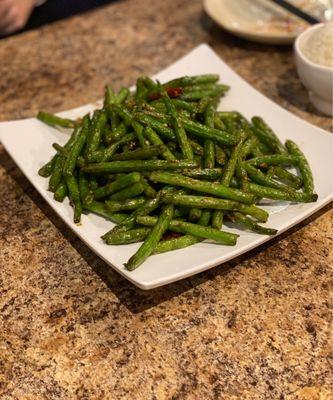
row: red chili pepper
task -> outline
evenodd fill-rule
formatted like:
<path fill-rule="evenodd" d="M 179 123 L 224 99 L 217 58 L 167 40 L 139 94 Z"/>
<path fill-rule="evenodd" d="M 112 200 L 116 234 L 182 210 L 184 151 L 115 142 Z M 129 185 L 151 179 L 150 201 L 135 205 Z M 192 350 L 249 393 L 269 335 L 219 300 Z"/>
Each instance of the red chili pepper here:
<path fill-rule="evenodd" d="M 178 97 L 183 93 L 183 88 L 181 87 L 178 87 L 174 88 L 169 88 L 168 87 L 167 92 L 169 96 L 169 97 L 173 98 L 177 98 Z"/>
<path fill-rule="evenodd" d="M 167 89 L 168 96 L 171 98 L 176 98 L 180 96 L 183 92 L 183 88 L 182 87 L 178 87 L 172 88 L 172 87 Z M 161 94 L 157 92 L 156 93 L 152 93 L 149 97 L 149 99 L 150 101 L 157 100 L 161 98 Z"/>
<path fill-rule="evenodd" d="M 170 231 L 166 233 L 165 233 L 162 238 L 162 240 L 168 240 L 178 238 L 182 236 L 182 234 L 176 232 L 172 232 Z"/>

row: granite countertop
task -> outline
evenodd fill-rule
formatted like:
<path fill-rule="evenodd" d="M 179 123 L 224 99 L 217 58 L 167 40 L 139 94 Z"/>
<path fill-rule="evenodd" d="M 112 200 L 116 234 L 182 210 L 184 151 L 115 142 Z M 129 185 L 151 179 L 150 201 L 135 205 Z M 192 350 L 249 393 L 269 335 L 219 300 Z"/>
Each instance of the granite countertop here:
<path fill-rule="evenodd" d="M 332 211 L 327 207 L 297 227 L 246 255 L 197 276 L 148 292 L 140 291 L 117 274 L 83 244 L 60 220 L 21 173 L 4 149 L 0 145 L 0 398 L 25 400 L 54 399 L 228 399 L 274 399 L 331 400 L 330 354 L 332 350 L 329 333 L 331 317 L 330 282 L 332 275 Z M 200 1 L 178 0 L 158 2 L 150 0 L 116 2 L 98 10 L 0 41 L 0 120 L 34 116 L 39 109 L 58 111 L 94 101 L 101 97 L 104 84 L 109 82 L 116 87 L 133 84 L 139 74 L 154 74 L 202 42 L 208 42 L 226 62 L 262 93 L 297 115 L 327 130 L 331 129 L 331 119 L 318 115 L 308 102 L 306 92 L 297 78 L 293 63 L 291 48 L 252 44 L 224 33 L 204 15 Z"/>

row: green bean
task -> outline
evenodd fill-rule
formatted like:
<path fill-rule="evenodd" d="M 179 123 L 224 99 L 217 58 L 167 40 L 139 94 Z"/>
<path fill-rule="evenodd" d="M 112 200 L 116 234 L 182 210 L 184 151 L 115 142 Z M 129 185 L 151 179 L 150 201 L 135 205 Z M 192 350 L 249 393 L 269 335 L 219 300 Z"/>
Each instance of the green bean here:
<path fill-rule="evenodd" d="M 113 108 L 114 103 L 115 104 L 121 104 L 125 101 L 129 94 L 129 90 L 126 88 L 122 88 L 116 96 L 114 92 L 110 93 L 109 91 L 110 95 L 104 105 L 104 106 L 107 110 L 111 121 L 111 131 L 107 141 L 108 142 L 112 140 L 112 136 L 115 140 L 117 135 L 118 137 L 119 132 L 117 132 L 118 127 L 120 126 L 119 121 L 119 117 L 118 115 Z M 107 92 L 105 98 L 106 99 L 107 97 Z"/>
<path fill-rule="evenodd" d="M 146 197 L 151 198 L 152 198 L 156 197 L 157 193 L 155 189 L 151 186 L 144 176 L 142 175 L 141 183 L 143 186 L 144 193 Z"/>
<path fill-rule="evenodd" d="M 237 143 L 237 137 L 231 136 L 228 132 L 224 131 L 216 130 L 218 129 L 208 127 L 197 122 L 195 122 L 185 118 L 181 118 L 181 121 L 186 131 L 190 132 L 191 134 L 200 138 L 213 140 L 215 142 L 220 143 L 224 145 L 233 145 Z"/>
<path fill-rule="evenodd" d="M 154 211 L 159 207 L 160 203 L 160 197 L 159 194 L 156 198 L 147 200 L 144 204 L 136 209 L 128 216 L 115 227 L 111 230 L 104 234 L 102 238 L 104 239 L 115 232 L 117 232 L 120 230 L 126 230 L 131 229 L 135 226 L 136 222 L 135 220 L 137 215 L 147 215 Z"/>
<path fill-rule="evenodd" d="M 142 193 L 143 193 L 144 189 L 142 182 L 140 182 L 132 185 L 116 193 L 111 195 L 110 198 L 112 200 L 124 200 L 130 198 L 132 198 Z"/>
<path fill-rule="evenodd" d="M 220 85 L 220 86 L 213 89 L 201 90 L 185 92 L 178 97 L 183 100 L 190 101 L 195 101 L 208 97 L 214 97 L 223 95 L 225 92 L 229 90 L 229 87 L 225 85 Z"/>
<path fill-rule="evenodd" d="M 113 213 L 109 211 L 104 203 L 96 201 L 94 201 L 90 204 L 85 204 L 83 205 L 85 210 L 92 212 L 105 218 L 117 224 L 120 223 L 127 218 L 127 215 L 123 213 Z"/>
<path fill-rule="evenodd" d="M 87 137 L 86 151 L 85 153 L 88 160 L 89 160 L 99 147 L 101 140 L 103 131 L 105 127 L 107 121 L 107 117 L 105 112 L 101 111 L 97 114 L 96 114 L 94 123 L 91 124 L 91 132 Z"/>
<path fill-rule="evenodd" d="M 113 104 L 113 109 L 122 117 L 127 125 L 131 125 L 133 128 L 136 136 L 139 142 L 141 147 L 146 147 L 146 145 L 143 134 L 143 129 L 142 125 L 135 121 L 133 116 L 131 112 L 125 107 L 123 105 L 115 104 L 114 106 Z"/>
<path fill-rule="evenodd" d="M 184 222 L 179 220 L 173 219 L 169 225 L 169 230 L 173 231 L 192 235 L 197 237 L 206 239 L 210 239 L 222 244 L 229 245 L 235 245 L 239 235 L 227 232 L 222 231 L 215 229 L 196 224 Z M 136 219 L 138 223 L 144 225 L 149 226 L 153 226 L 157 223 L 157 218 L 149 216 L 138 216 Z"/>
<path fill-rule="evenodd" d="M 146 203 L 144 197 L 139 197 L 137 198 L 132 198 L 119 201 L 111 200 L 106 200 L 105 203 L 108 209 L 112 212 L 134 210 Z"/>
<path fill-rule="evenodd" d="M 116 142 L 118 141 L 126 134 L 127 130 L 127 126 L 124 122 L 120 122 L 117 126 L 112 132 L 112 130 L 108 132 L 105 138 L 107 146 L 108 144 L 109 146 L 112 142 Z"/>
<path fill-rule="evenodd" d="M 51 192 L 55 192 L 61 182 L 62 176 L 63 165 L 65 161 L 65 157 L 62 155 L 58 155 L 55 160 L 52 173 L 49 182 L 49 184 L 48 188 Z"/>
<path fill-rule="evenodd" d="M 104 186 L 96 188 L 94 191 L 94 198 L 98 200 L 101 199 L 105 198 L 109 196 L 114 193 L 118 192 L 123 189 L 127 188 L 128 186 L 132 185 L 141 181 L 141 175 L 137 172 L 133 172 L 128 174 L 127 174 L 118 178 L 114 181 Z"/>
<path fill-rule="evenodd" d="M 82 168 L 83 171 L 89 173 L 105 173 L 103 172 L 112 173 L 128 172 L 137 171 L 142 171 L 165 170 L 171 170 L 189 168 L 194 168 L 198 165 L 194 161 L 188 160 L 175 161 L 157 160 L 130 160 L 128 161 L 120 161 L 106 162 L 94 164 L 88 164 Z"/>
<path fill-rule="evenodd" d="M 230 119 L 233 120 L 237 119 L 238 115 L 239 114 L 235 111 L 221 111 L 217 112 L 217 114 L 220 118 L 226 119 Z"/>
<path fill-rule="evenodd" d="M 224 124 L 226 128 L 226 132 L 227 131 L 232 135 L 236 135 L 239 128 L 239 124 L 237 122 L 237 118 L 234 117 L 230 115 L 228 116 L 220 116 L 220 118 Z"/>
<path fill-rule="evenodd" d="M 287 153 L 286 149 L 281 142 L 277 136 L 261 117 L 253 117 L 252 122 L 254 126 L 254 130 L 253 131 L 260 141 L 261 141 L 267 146 L 273 150 L 274 152 L 282 154 L 286 154 Z"/>
<path fill-rule="evenodd" d="M 154 107 L 149 104 L 147 104 L 145 109 L 143 111 L 144 114 L 151 117 L 156 120 L 166 125 L 168 124 L 172 124 L 172 117 L 169 113 L 168 115 L 168 110 L 164 103 L 163 102 L 163 107 L 164 108 L 160 107 L 158 109 Z M 173 108 L 178 112 L 179 116 L 183 116 L 189 118 L 191 117 L 191 111 L 190 111 L 183 109 L 178 109 L 174 100 L 170 99 Z M 193 104 L 192 106 L 188 103 L 187 102 L 182 100 L 177 100 L 180 102 L 190 105 L 193 109 L 193 112 L 196 112 L 196 108 Z"/>
<path fill-rule="evenodd" d="M 200 84 L 188 86 L 187 86 L 183 88 L 182 87 L 183 93 L 187 93 L 201 91 L 205 91 L 219 89 L 221 92 L 221 90 L 225 90 L 226 86 L 227 85 L 223 85 L 214 83 L 207 83 L 205 84 Z"/>
<path fill-rule="evenodd" d="M 249 129 L 249 135 L 250 133 L 251 124 L 247 119 L 247 118 L 243 116 L 240 112 L 236 111 L 235 110 L 236 120 L 241 129 L 245 130 Z"/>
<path fill-rule="evenodd" d="M 207 74 L 205 75 L 189 76 L 185 76 L 178 78 L 174 79 L 163 84 L 163 86 L 167 88 L 172 87 L 181 87 L 194 85 L 214 83 L 218 81 L 219 77 L 217 74 Z"/>
<path fill-rule="evenodd" d="M 82 126 L 85 119 L 89 119 L 87 120 L 90 121 L 89 113 L 82 118 L 82 120 L 81 124 L 75 126 L 74 130 L 73 130 L 71 135 L 69 139 L 65 145 L 64 144 L 63 149 L 67 151 L 70 150 L 77 138 L 81 133 Z"/>
<path fill-rule="evenodd" d="M 140 76 L 139 79 L 144 85 L 145 87 L 151 91 L 152 90 L 156 90 L 157 86 L 155 82 L 149 77 L 145 76 Z"/>
<path fill-rule="evenodd" d="M 188 101 L 177 99 L 171 99 L 172 103 L 174 104 L 176 108 L 182 110 L 180 109 L 186 110 L 192 113 L 194 113 L 198 110 L 195 104 L 187 102 Z M 150 102 L 149 105 L 150 105 L 154 108 L 160 112 L 166 112 L 166 108 L 164 103 L 160 99 Z"/>
<path fill-rule="evenodd" d="M 172 129 L 163 123 L 162 123 L 156 119 L 142 113 L 138 113 L 134 116 L 139 122 L 146 126 L 149 126 L 160 134 L 167 139 L 172 140 L 176 140 L 176 136 Z"/>
<path fill-rule="evenodd" d="M 252 136 L 256 139 L 256 143 L 253 144 L 249 152 L 249 156 L 254 158 L 261 157 L 267 154 L 263 154 L 263 153 L 259 147 L 259 143 L 256 137 L 254 136 Z"/>
<path fill-rule="evenodd" d="M 134 243 L 139 242 L 143 240 L 147 237 L 151 230 L 150 228 L 136 228 L 138 229 L 134 229 L 126 231 L 122 231 L 114 232 L 114 233 L 110 235 L 104 240 L 106 244 L 111 245 L 120 245 Z"/>
<path fill-rule="evenodd" d="M 290 154 L 298 158 L 298 167 L 303 180 L 304 192 L 310 194 L 314 193 L 314 188 L 313 177 L 310 166 L 304 154 L 299 148 L 296 143 L 290 140 L 286 140 L 286 146 Z"/>
<path fill-rule="evenodd" d="M 202 212 L 201 216 L 198 222 L 198 224 L 204 226 L 208 226 L 211 216 L 211 211 L 206 209 L 207 210 L 203 209 Z"/>
<path fill-rule="evenodd" d="M 299 158 L 297 156 L 291 155 L 286 155 L 277 154 L 273 155 L 265 155 L 253 158 L 246 161 L 246 163 L 247 163 L 255 167 L 267 167 L 271 165 L 298 165 Z"/>
<path fill-rule="evenodd" d="M 204 168 L 214 168 L 215 164 L 215 146 L 213 141 L 209 140 L 205 140 L 204 147 Z"/>
<path fill-rule="evenodd" d="M 52 143 L 52 147 L 59 153 L 64 154 L 66 157 L 68 153 L 64 147 L 57 143 Z"/>
<path fill-rule="evenodd" d="M 249 181 L 247 173 L 245 169 L 242 164 L 241 159 L 241 155 L 239 155 L 239 159 L 237 161 L 235 170 L 238 181 L 239 180 L 241 188 L 244 192 L 248 192 L 248 185 Z"/>
<path fill-rule="evenodd" d="M 163 209 L 160 215 L 154 224 L 150 232 L 143 243 L 138 250 L 128 261 L 125 265 L 126 269 L 133 270 L 140 266 L 154 251 L 157 245 L 161 238 L 168 228 L 173 215 L 174 210 L 172 205 L 166 205 Z"/>
<path fill-rule="evenodd" d="M 253 205 L 247 205 L 237 202 L 230 200 L 223 199 L 211 197 L 199 196 L 187 195 L 173 194 L 163 193 L 162 197 L 162 201 L 166 203 L 171 204 L 182 206 L 221 210 L 240 211 L 241 213 L 250 215 L 262 222 L 266 222 L 268 218 L 268 214 L 266 211 L 259 208 Z"/>
<path fill-rule="evenodd" d="M 108 116 L 110 120 L 111 130 L 105 135 L 106 143 L 109 144 L 112 140 L 112 138 L 114 134 L 119 126 L 119 117 L 116 112 L 112 109 L 112 104 L 114 104 L 116 100 L 116 96 L 112 89 L 107 87 L 106 90 L 105 97 L 105 101 L 104 108 L 106 108 Z"/>
<path fill-rule="evenodd" d="M 213 141 L 207 139 L 204 143 L 204 168 L 214 168 L 215 164 L 215 145 Z M 205 111 L 204 117 L 206 126 L 214 128 L 214 121 L 215 109 L 212 105 L 208 105 Z"/>
<path fill-rule="evenodd" d="M 212 98 L 208 96 L 203 98 L 202 98 L 196 103 L 197 107 L 196 113 L 199 114 L 205 113 L 204 112 L 209 104 L 212 104 Z"/>
<path fill-rule="evenodd" d="M 68 192 L 66 184 L 64 181 L 61 181 L 56 190 L 54 193 L 54 199 L 59 202 L 63 202 L 63 201 L 67 195 Z"/>
<path fill-rule="evenodd" d="M 271 153 L 271 149 L 266 145 L 263 142 L 257 141 L 257 146 L 256 144 L 257 149 L 254 148 L 255 152 L 261 155 L 269 155 Z"/>
<path fill-rule="evenodd" d="M 231 153 L 230 157 L 226 166 L 224 170 L 223 171 L 221 182 L 226 185 L 229 185 L 235 171 L 235 167 L 241 153 L 243 143 L 242 139 L 234 148 Z"/>
<path fill-rule="evenodd" d="M 89 187 L 89 183 L 87 178 L 84 173 L 80 171 L 79 174 L 78 180 L 78 184 L 80 195 L 80 197 L 82 204 L 88 204 L 92 202 L 94 198 L 93 194 Z"/>
<path fill-rule="evenodd" d="M 148 93 L 148 89 L 141 78 L 138 78 L 136 84 L 135 100 L 137 104 L 142 104 L 142 103 L 146 98 Z"/>
<path fill-rule="evenodd" d="M 155 145 L 144 148 L 140 148 L 132 151 L 129 151 L 113 155 L 112 157 L 112 161 L 136 160 L 149 159 L 159 155 L 161 153 L 161 149 L 162 149 L 160 145 Z"/>
<path fill-rule="evenodd" d="M 88 114 L 82 118 L 82 122 L 80 125 L 76 125 L 69 139 L 65 145 L 61 147 L 63 148 L 62 152 L 67 156 L 69 152 L 79 136 L 81 135 L 81 132 L 83 124 L 87 118 L 90 123 L 90 118 Z"/>
<path fill-rule="evenodd" d="M 238 143 L 233 149 L 223 172 L 221 183 L 227 187 L 230 185 L 230 182 L 235 172 L 236 166 L 239 159 L 245 138 L 245 134 L 242 130 L 241 135 L 241 139 Z M 223 211 L 214 211 L 212 218 L 212 227 L 219 229 L 221 229 L 223 224 Z M 251 202 L 254 202 L 254 199 L 252 198 Z"/>
<path fill-rule="evenodd" d="M 186 110 L 192 113 L 196 112 L 196 106 L 193 104 L 183 100 L 179 99 L 171 99 L 172 103 L 174 104 L 177 109 L 181 109 Z"/>
<path fill-rule="evenodd" d="M 226 130 L 226 126 L 225 125 L 216 112 L 214 114 L 214 126 L 215 128 L 223 131 Z"/>
<path fill-rule="evenodd" d="M 167 110 L 171 117 L 173 126 L 176 136 L 178 142 L 183 155 L 185 159 L 193 159 L 193 153 L 192 148 L 189 142 L 185 131 L 181 121 L 177 113 L 176 109 L 174 105 L 171 101 L 165 90 L 162 94 L 163 94 L 163 99 L 166 106 Z"/>
<path fill-rule="evenodd" d="M 247 204 L 252 204 L 256 198 L 254 196 L 248 193 L 242 192 L 239 190 L 230 188 L 225 185 L 218 183 L 214 183 L 197 180 L 178 174 L 174 173 L 162 172 L 156 171 L 151 173 L 149 179 L 156 182 L 167 184 L 175 186 L 180 186 L 192 190 L 205 193 L 232 200 L 241 202 Z"/>
<path fill-rule="evenodd" d="M 309 193 L 289 192 L 283 191 L 276 189 L 268 187 L 258 185 L 253 183 L 249 183 L 249 191 L 257 196 L 262 198 L 266 198 L 278 200 L 282 200 L 296 202 L 305 202 L 305 203 L 317 201 L 318 195 Z"/>
<path fill-rule="evenodd" d="M 238 212 L 234 212 L 232 213 L 228 213 L 228 216 L 232 222 L 235 222 L 254 232 L 261 234 L 268 235 L 275 235 L 278 231 L 275 229 L 264 227 L 258 224 L 254 221 L 248 217 Z"/>
<path fill-rule="evenodd" d="M 132 124 L 134 130 L 139 143 L 142 148 L 146 147 L 147 145 L 144 138 L 143 131 L 144 130 L 143 126 L 135 121 L 133 121 Z"/>
<path fill-rule="evenodd" d="M 294 174 L 293 174 L 287 170 L 286 170 L 279 166 L 274 166 L 276 167 L 271 167 L 273 176 L 275 176 L 287 184 L 291 187 L 297 190 L 301 188 L 303 184 L 303 182 L 301 178 Z"/>
<path fill-rule="evenodd" d="M 156 247 L 154 254 L 157 254 L 166 252 L 187 247 L 202 241 L 204 239 L 187 234 L 178 238 L 167 240 L 160 241 Z M 199 225 L 206 226 L 208 225 L 212 213 L 208 210 L 203 210 L 200 218 L 198 222 Z"/>
<path fill-rule="evenodd" d="M 111 105 L 115 100 L 115 94 L 112 88 L 108 85 L 105 86 L 104 94 L 104 98 L 103 107 L 106 108 L 111 106 Z"/>
<path fill-rule="evenodd" d="M 205 155 L 204 154 L 204 149 L 199 143 L 192 139 L 189 139 L 190 144 L 193 150 L 194 154 L 201 156 Z"/>
<path fill-rule="evenodd" d="M 210 165 L 212 156 L 213 156 L 213 165 L 210 167 L 213 168 L 214 164 L 214 145 L 212 141 L 208 140 L 206 140 L 204 146 L 204 164 L 206 168 L 209 168 L 209 166 L 205 165 L 205 163 Z M 197 208 L 192 208 L 189 213 L 189 217 L 190 221 L 195 221 L 199 220 L 202 214 L 202 210 L 201 210 Z"/>
<path fill-rule="evenodd" d="M 242 165 L 248 174 L 252 179 L 254 182 L 260 185 L 265 186 L 271 187 L 282 191 L 293 191 L 295 190 L 281 183 L 277 182 L 270 178 L 259 170 L 254 167 L 251 165 L 244 162 Z"/>
<path fill-rule="evenodd" d="M 250 136 L 244 143 L 242 147 L 240 156 L 241 160 L 243 160 L 247 158 L 247 157 L 250 153 L 254 145 L 255 146 L 257 142 L 257 140 L 255 136 Z"/>
<path fill-rule="evenodd" d="M 202 210 L 197 208 L 191 208 L 188 216 L 190 221 L 193 222 L 198 221 L 200 218 L 202 214 Z"/>
<path fill-rule="evenodd" d="M 215 144 L 215 158 L 216 164 L 218 164 L 224 166 L 226 163 L 228 159 L 228 158 L 225 152 L 222 147 Z"/>
<path fill-rule="evenodd" d="M 156 111 L 153 107 L 153 111 L 144 109 L 142 112 L 146 115 L 158 120 L 161 122 L 166 124 L 170 122 L 171 120 L 170 116 L 163 113 Z"/>
<path fill-rule="evenodd" d="M 47 177 L 51 176 L 52 173 L 57 159 L 60 156 L 57 154 L 55 154 L 50 161 L 45 164 L 38 170 L 38 174 L 41 176 L 46 178 Z"/>
<path fill-rule="evenodd" d="M 81 219 L 82 209 L 82 205 L 80 197 L 80 194 L 77 182 L 74 176 L 72 175 L 66 175 L 65 178 L 66 183 L 68 190 L 69 196 L 73 204 L 74 208 L 74 223 L 79 223 Z"/>
<path fill-rule="evenodd" d="M 115 104 L 121 104 L 126 100 L 130 93 L 129 89 L 124 87 L 123 87 L 115 97 Z"/>
<path fill-rule="evenodd" d="M 180 237 L 168 240 L 163 240 L 158 243 L 153 254 L 159 254 L 171 251 L 188 247 L 200 242 L 201 242 L 201 238 L 196 237 L 191 235 L 184 235 Z"/>
<path fill-rule="evenodd" d="M 178 114 L 180 117 L 189 118 L 191 119 L 193 116 L 193 115 L 190 111 L 182 109 L 176 111 L 178 111 Z"/>
<path fill-rule="evenodd" d="M 216 168 L 212 169 L 191 169 L 187 170 L 187 169 L 182 170 L 182 174 L 191 178 L 197 179 L 201 179 L 209 181 L 215 181 L 221 179 L 223 173 L 221 168 Z"/>
<path fill-rule="evenodd" d="M 173 154 L 160 138 L 158 135 L 151 127 L 147 126 L 144 131 L 144 136 L 146 136 L 150 143 L 154 145 L 158 145 L 160 149 L 160 152 L 163 158 L 170 161 L 175 160 L 176 158 Z"/>
<path fill-rule="evenodd" d="M 120 147 L 124 144 L 131 142 L 135 137 L 136 136 L 132 133 L 128 133 L 123 136 L 119 140 L 108 147 L 102 150 L 101 150 L 91 153 L 89 160 L 91 162 L 105 162 L 113 158 L 114 155 L 119 148 Z"/>
<path fill-rule="evenodd" d="M 73 120 L 60 117 L 53 114 L 48 113 L 41 111 L 40 111 L 37 116 L 38 119 L 44 123 L 48 125 L 57 127 L 57 126 L 65 128 L 74 128 L 76 124 Z"/>
<path fill-rule="evenodd" d="M 65 176 L 70 175 L 72 175 L 75 168 L 77 162 L 77 158 L 78 158 L 86 142 L 89 126 L 89 119 L 88 117 L 84 117 L 82 129 L 80 133 L 77 137 L 69 151 L 68 157 L 67 157 L 63 167 L 63 172 Z"/>

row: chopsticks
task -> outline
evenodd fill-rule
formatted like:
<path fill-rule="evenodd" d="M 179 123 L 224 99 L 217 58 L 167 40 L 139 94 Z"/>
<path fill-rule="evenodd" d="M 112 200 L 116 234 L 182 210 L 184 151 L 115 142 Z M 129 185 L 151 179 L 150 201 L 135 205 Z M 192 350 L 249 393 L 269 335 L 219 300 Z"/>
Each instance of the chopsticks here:
<path fill-rule="evenodd" d="M 291 13 L 311 24 L 316 24 L 321 22 L 316 18 L 297 7 L 290 3 L 290 2 L 283 0 L 271 0 L 271 1 L 290 12 Z"/>

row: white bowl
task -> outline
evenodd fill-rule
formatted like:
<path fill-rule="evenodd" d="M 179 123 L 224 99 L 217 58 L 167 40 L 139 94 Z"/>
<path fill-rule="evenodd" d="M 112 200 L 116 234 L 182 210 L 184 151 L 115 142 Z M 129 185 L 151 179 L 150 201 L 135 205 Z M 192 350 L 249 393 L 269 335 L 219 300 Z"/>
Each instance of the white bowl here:
<path fill-rule="evenodd" d="M 308 90 L 311 103 L 321 112 L 331 117 L 333 113 L 333 68 L 316 64 L 308 59 L 302 52 L 302 47 L 314 32 L 316 30 L 322 27 L 325 23 L 321 23 L 312 26 L 298 36 L 297 40 L 295 42 L 294 49 L 296 65 L 299 76 L 302 82 Z"/>

